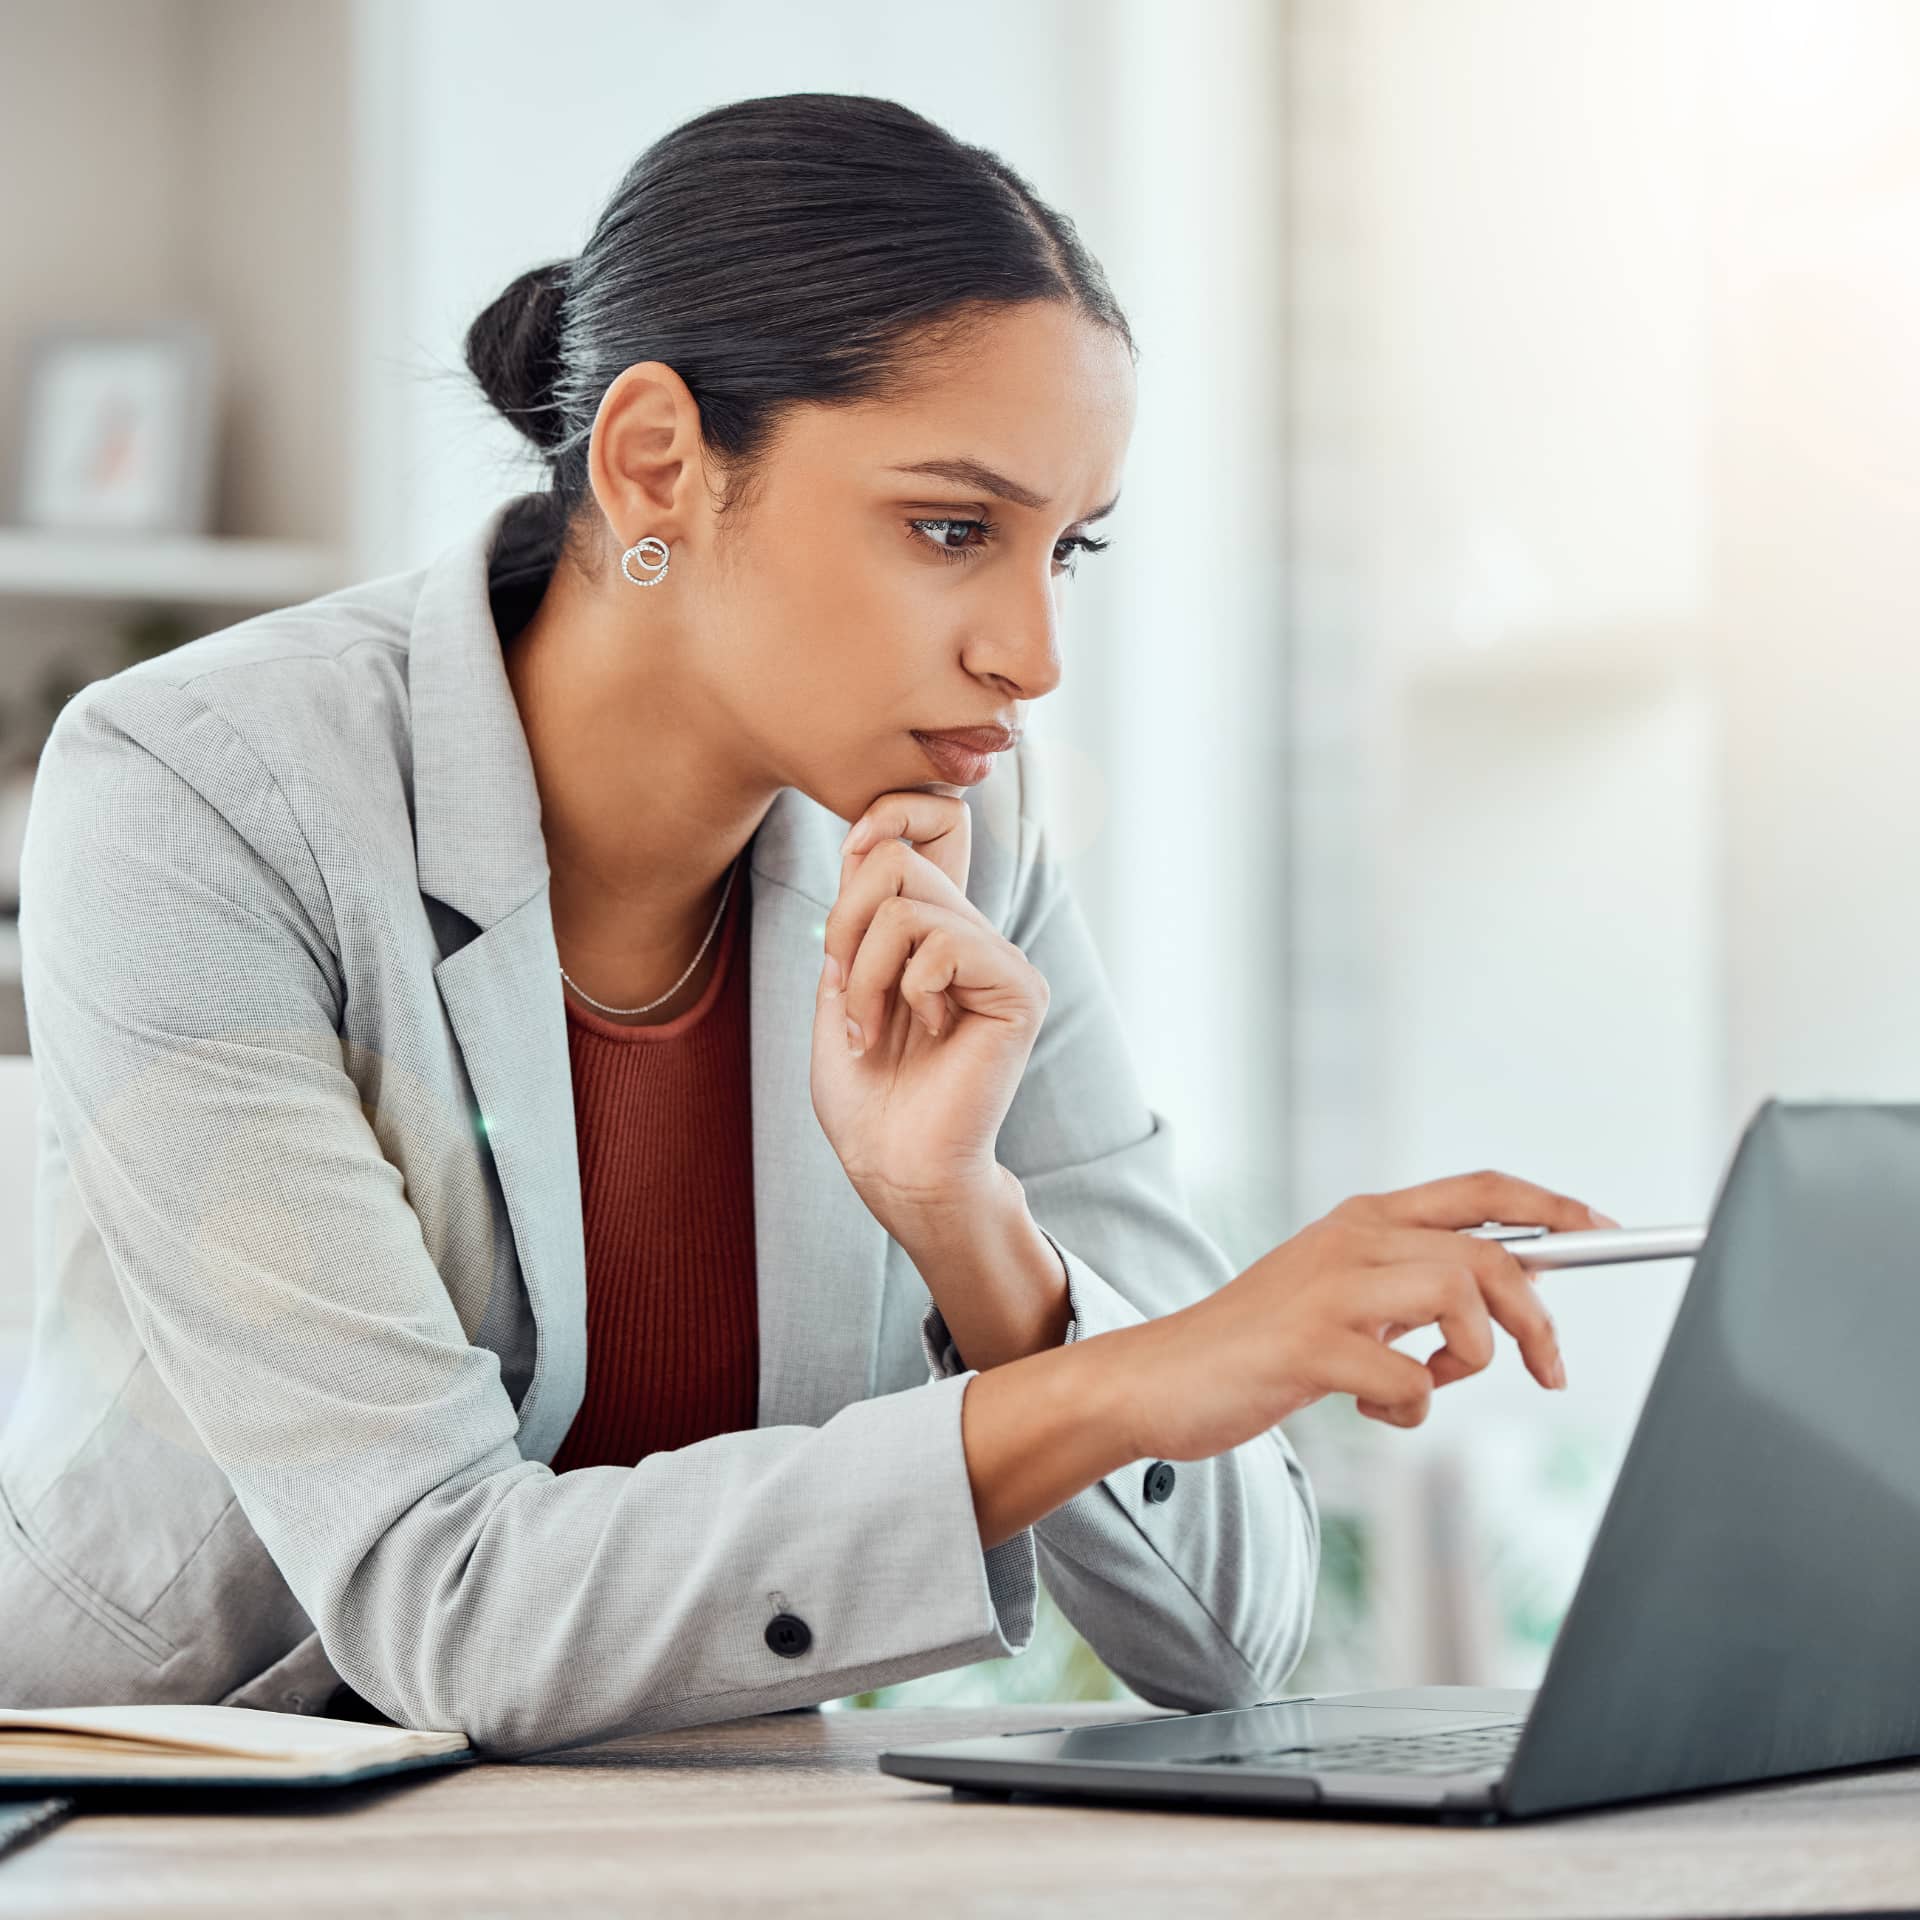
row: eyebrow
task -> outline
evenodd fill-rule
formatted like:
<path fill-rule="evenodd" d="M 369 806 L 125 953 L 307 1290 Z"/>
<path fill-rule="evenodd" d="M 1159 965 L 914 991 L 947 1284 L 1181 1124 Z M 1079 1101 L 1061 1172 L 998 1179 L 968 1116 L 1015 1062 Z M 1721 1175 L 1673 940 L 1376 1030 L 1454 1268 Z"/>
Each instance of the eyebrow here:
<path fill-rule="evenodd" d="M 1050 503 L 1047 498 L 1015 481 L 982 462 L 968 457 L 952 457 L 892 466 L 890 471 L 929 475 L 974 487 L 990 495 L 1033 510 L 1045 509 Z M 1116 509 L 1121 497 L 1117 492 L 1113 499 L 1073 524 L 1084 524 L 1104 518 Z"/>

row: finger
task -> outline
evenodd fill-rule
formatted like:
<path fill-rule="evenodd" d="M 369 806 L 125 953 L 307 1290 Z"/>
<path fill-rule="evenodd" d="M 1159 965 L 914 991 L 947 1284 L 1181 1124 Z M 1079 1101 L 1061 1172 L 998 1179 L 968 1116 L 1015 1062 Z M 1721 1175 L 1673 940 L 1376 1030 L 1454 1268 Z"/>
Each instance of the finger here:
<path fill-rule="evenodd" d="M 895 895 L 880 904 L 855 954 L 844 995 L 847 1018 L 859 1024 L 867 1047 L 875 1045 L 886 1028 L 894 993 L 928 1025 L 944 1024 L 946 990 L 951 989 L 963 1006 L 976 1006 L 1010 981 L 1007 946 L 1000 936 L 934 904 Z M 904 979 L 910 960 L 923 945 L 936 948 L 911 982 Z"/>
<path fill-rule="evenodd" d="M 1426 1367 L 1406 1354 L 1350 1331 L 1337 1331 L 1322 1349 L 1321 1375 L 1329 1390 L 1350 1393 L 1362 1414 L 1400 1426 L 1418 1426 L 1428 1413 L 1434 1382 Z"/>
<path fill-rule="evenodd" d="M 1477 1227 L 1491 1220 L 1510 1225 L 1537 1224 L 1559 1231 L 1589 1230 L 1597 1224 L 1618 1224 L 1569 1196 L 1497 1170 L 1480 1170 L 1365 1197 L 1374 1216 L 1398 1225 L 1457 1229 Z"/>
<path fill-rule="evenodd" d="M 1354 1306 L 1363 1311 L 1369 1324 L 1386 1323 L 1401 1330 L 1436 1323 L 1445 1343 L 1426 1361 L 1429 1368 L 1439 1361 L 1448 1381 L 1481 1371 L 1494 1357 L 1494 1344 L 1490 1314 L 1476 1270 L 1464 1262 L 1428 1261 L 1367 1269 L 1355 1276 L 1350 1292 Z"/>
<path fill-rule="evenodd" d="M 918 943 L 903 968 L 898 989 L 902 999 L 936 1038 L 946 1033 L 956 1015 L 946 991 L 957 975 L 957 961 L 952 944 L 938 931 Z"/>
<path fill-rule="evenodd" d="M 1490 1276 L 1482 1274 L 1481 1291 L 1492 1315 L 1516 1340 L 1528 1369 L 1544 1388 L 1559 1389 L 1566 1387 L 1565 1366 L 1554 1320 L 1537 1293 L 1532 1276 L 1506 1255 L 1505 1264 Z"/>
<path fill-rule="evenodd" d="M 1463 1361 L 1448 1347 L 1443 1346 L 1427 1357 L 1425 1363 L 1437 1389 L 1482 1370 Z"/>
<path fill-rule="evenodd" d="M 834 978 L 835 964 L 832 955 L 823 955 L 822 967 L 816 985 L 814 1042 L 816 1049 L 826 1041 L 844 1047 L 847 1043 L 844 1030 L 844 973 Z"/>
<path fill-rule="evenodd" d="M 986 917 L 944 870 L 900 840 L 882 840 L 868 854 L 849 853 L 843 860 L 840 886 L 823 931 L 824 950 L 840 959 L 844 977 L 851 977 L 854 957 L 876 912 L 886 899 L 900 897 L 924 900 L 994 931 Z"/>
<path fill-rule="evenodd" d="M 971 812 L 964 800 L 941 793 L 899 789 L 879 796 L 853 824 L 841 848 L 842 854 L 863 852 L 892 836 L 905 840 L 941 869 L 960 889 L 966 886 L 970 857 Z"/>
<path fill-rule="evenodd" d="M 1361 1258 L 1391 1263 L 1426 1263 L 1438 1260 L 1462 1260 L 1473 1270 L 1482 1296 L 1494 1319 L 1515 1339 L 1527 1368 L 1544 1387 L 1564 1386 L 1564 1363 L 1552 1317 L 1539 1297 L 1534 1276 L 1501 1244 L 1443 1230 L 1407 1228 L 1382 1230 L 1364 1239 Z"/>

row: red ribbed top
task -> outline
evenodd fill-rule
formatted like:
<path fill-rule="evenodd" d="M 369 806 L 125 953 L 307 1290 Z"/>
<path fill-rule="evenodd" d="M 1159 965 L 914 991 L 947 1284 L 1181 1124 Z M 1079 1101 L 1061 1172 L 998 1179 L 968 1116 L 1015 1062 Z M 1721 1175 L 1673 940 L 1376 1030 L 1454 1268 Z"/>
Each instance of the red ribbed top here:
<path fill-rule="evenodd" d="M 665 1024 L 629 1027 L 596 1013 L 565 988 L 584 1226 L 588 1349 L 584 1400 L 551 1466 L 555 1472 L 599 1464 L 633 1465 L 644 1455 L 757 1424 L 758 1340 L 749 1050 L 748 945 L 750 878 L 744 864 L 735 872 L 713 974 L 697 1003 Z"/>

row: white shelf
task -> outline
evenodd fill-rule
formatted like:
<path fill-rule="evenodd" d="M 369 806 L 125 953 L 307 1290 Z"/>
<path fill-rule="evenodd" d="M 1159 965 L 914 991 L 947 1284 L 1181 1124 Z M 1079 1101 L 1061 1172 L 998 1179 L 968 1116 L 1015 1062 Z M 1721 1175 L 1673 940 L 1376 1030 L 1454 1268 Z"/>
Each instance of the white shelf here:
<path fill-rule="evenodd" d="M 321 544 L 258 538 L 61 533 L 0 526 L 0 596 L 266 608 L 293 604 L 345 584 L 345 571 L 340 554 Z"/>

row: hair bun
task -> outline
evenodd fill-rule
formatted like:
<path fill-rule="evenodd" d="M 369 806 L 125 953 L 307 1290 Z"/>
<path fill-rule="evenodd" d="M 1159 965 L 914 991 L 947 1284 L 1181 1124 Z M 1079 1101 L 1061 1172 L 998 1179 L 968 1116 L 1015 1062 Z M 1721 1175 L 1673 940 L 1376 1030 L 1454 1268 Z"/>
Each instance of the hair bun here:
<path fill-rule="evenodd" d="M 563 259 L 532 268 L 516 277 L 471 323 L 464 341 L 465 362 L 493 406 L 543 452 L 557 445 L 565 431 L 555 400 L 562 313 L 570 282 L 573 260 Z"/>

